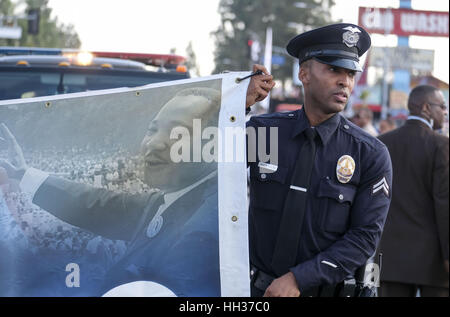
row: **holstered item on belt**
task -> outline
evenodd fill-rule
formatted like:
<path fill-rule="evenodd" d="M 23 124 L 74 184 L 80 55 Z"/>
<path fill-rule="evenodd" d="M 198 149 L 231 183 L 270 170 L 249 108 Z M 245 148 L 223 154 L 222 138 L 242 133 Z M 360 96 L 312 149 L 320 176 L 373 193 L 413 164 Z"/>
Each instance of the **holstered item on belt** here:
<path fill-rule="evenodd" d="M 264 272 L 253 266 L 251 266 L 250 276 L 251 282 L 256 288 L 264 292 L 276 277 L 270 275 Z"/>

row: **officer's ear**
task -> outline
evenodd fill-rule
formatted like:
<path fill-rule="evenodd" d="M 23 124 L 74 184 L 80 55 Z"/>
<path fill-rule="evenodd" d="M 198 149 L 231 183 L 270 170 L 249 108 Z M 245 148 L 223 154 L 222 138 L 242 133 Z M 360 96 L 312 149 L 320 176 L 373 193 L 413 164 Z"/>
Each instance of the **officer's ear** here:
<path fill-rule="evenodd" d="M 308 84 L 310 80 L 310 71 L 311 65 L 310 60 L 309 60 L 300 64 L 299 76 L 298 74 L 298 76 L 300 81 L 304 84 Z"/>

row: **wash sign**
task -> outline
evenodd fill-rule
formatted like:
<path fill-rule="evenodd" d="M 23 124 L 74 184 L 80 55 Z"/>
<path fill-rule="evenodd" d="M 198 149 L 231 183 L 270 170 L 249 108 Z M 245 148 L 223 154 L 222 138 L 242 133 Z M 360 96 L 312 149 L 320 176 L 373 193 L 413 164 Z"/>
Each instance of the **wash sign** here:
<path fill-rule="evenodd" d="M 359 17 L 358 24 L 362 26 L 368 33 L 388 34 L 392 34 L 400 36 L 412 36 L 449 37 L 449 16 L 448 12 L 432 11 L 423 11 L 407 9 L 395 9 L 377 8 L 359 7 Z"/>

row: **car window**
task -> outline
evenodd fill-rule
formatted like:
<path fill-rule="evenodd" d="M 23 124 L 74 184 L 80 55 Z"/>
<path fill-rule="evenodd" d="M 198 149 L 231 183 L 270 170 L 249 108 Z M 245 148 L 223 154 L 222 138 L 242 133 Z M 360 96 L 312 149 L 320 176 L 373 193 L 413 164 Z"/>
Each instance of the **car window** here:
<path fill-rule="evenodd" d="M 77 71 L 71 70 L 70 72 L 25 70 L 3 71 L 0 68 L 0 100 L 35 97 L 87 91 L 105 89 L 124 87 L 136 87 L 159 82 L 186 78 L 188 75 L 137 71 Z"/>

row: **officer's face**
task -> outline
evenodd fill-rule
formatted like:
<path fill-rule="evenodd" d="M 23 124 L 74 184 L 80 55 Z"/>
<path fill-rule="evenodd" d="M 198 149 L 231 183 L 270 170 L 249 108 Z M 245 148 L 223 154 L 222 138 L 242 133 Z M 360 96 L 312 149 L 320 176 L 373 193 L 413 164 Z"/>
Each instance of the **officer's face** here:
<path fill-rule="evenodd" d="M 192 152 L 192 131 L 194 119 L 202 118 L 204 112 L 209 106 L 207 99 L 200 96 L 185 96 L 172 98 L 167 104 L 166 103 L 149 125 L 147 133 L 141 144 L 141 152 L 145 163 L 144 180 L 151 188 L 158 188 L 167 192 L 175 191 L 191 184 L 197 180 L 198 176 L 202 174 L 205 169 L 205 164 L 192 162 L 181 162 L 175 163 L 171 154 L 171 148 L 176 142 L 181 140 L 177 132 L 171 140 L 171 131 L 175 128 L 187 129 L 191 137 L 182 139 L 187 141 L 186 147 Z"/>
<path fill-rule="evenodd" d="M 308 67 L 301 68 L 299 76 L 300 79 L 304 85 L 305 91 L 305 97 L 313 104 L 309 105 L 327 115 L 343 111 L 354 87 L 355 71 L 343 68 L 321 63 L 315 60 L 310 60 Z"/>

